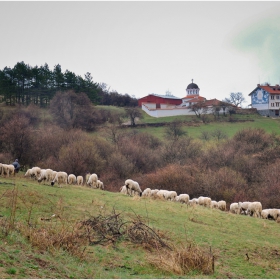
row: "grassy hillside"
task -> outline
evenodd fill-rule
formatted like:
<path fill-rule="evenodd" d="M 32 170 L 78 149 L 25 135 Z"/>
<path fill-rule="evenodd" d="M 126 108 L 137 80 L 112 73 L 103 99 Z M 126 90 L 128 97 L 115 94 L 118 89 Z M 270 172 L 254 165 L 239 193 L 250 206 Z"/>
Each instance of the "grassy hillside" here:
<path fill-rule="evenodd" d="M 207 132 L 211 133 L 216 130 L 220 130 L 224 133 L 229 137 L 231 137 L 238 131 L 248 128 L 261 128 L 270 133 L 280 134 L 280 119 L 275 119 L 261 116 L 257 114 L 243 115 L 235 115 L 231 118 L 237 122 L 229 122 L 229 116 L 223 117 L 222 115 L 219 120 L 215 121 L 211 115 L 209 116 L 210 122 L 205 124 L 199 119 L 195 116 L 180 116 L 172 117 L 154 118 L 149 116 L 144 112 L 142 112 L 144 117 L 136 122 L 140 124 L 147 123 L 149 124 L 154 123 L 168 123 L 177 120 L 184 122 L 183 129 L 190 136 L 197 139 L 201 137 L 201 132 Z M 161 139 L 164 139 L 164 134 L 165 126 L 153 127 L 148 127 L 142 127 L 132 128 L 138 131 L 145 132 L 149 133 Z"/>
<path fill-rule="evenodd" d="M 0 278 L 9 278 L 214 278 L 279 278 L 280 248 L 280 236 L 279 223 L 272 221 L 232 214 L 214 209 L 207 209 L 203 207 L 190 207 L 172 202 L 162 201 L 145 198 L 133 198 L 121 194 L 91 189 L 86 187 L 68 186 L 61 188 L 45 185 L 23 178 L 23 174 L 19 173 L 15 178 L 0 178 Z M 131 241 L 127 236 L 123 235 L 113 245 L 109 242 L 89 246 L 87 238 L 82 235 L 76 223 L 99 217 L 107 218 L 112 215 L 119 214 L 117 219 L 126 221 L 128 225 L 141 219 L 145 225 L 152 229 L 165 243 L 176 247 L 181 253 L 192 244 L 202 250 L 204 255 L 209 255 L 210 249 L 214 257 L 214 271 L 209 274 L 204 274 L 198 269 L 182 274 L 175 273 L 175 264 L 163 249 L 156 250 L 152 243 L 145 246 Z M 107 240 L 113 236 L 108 232 L 102 237 Z M 159 266 L 151 263 L 157 259 Z M 167 263 L 171 264 L 170 268 Z"/>

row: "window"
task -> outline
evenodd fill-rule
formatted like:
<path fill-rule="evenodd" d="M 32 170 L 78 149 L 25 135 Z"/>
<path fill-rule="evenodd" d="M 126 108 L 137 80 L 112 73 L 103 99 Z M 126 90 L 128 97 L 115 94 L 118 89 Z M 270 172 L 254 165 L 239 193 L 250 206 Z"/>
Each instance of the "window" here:
<path fill-rule="evenodd" d="M 279 95 L 278 96 L 277 94 L 276 99 L 279 99 Z"/>
<path fill-rule="evenodd" d="M 271 100 L 274 100 L 274 96 L 271 96 Z"/>
<path fill-rule="evenodd" d="M 276 107 L 279 107 L 279 102 L 274 103 L 276 104 Z"/>
<path fill-rule="evenodd" d="M 271 107 L 274 107 L 274 103 L 271 103 Z"/>

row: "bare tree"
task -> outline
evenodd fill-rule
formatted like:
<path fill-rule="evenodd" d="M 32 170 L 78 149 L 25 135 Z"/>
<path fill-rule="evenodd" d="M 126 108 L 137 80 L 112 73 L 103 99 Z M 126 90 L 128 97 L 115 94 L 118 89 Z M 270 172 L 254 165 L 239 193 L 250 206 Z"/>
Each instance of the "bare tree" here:
<path fill-rule="evenodd" d="M 139 108 L 135 107 L 131 107 L 129 108 L 125 108 L 126 113 L 126 117 L 127 116 L 130 118 L 131 126 L 136 126 L 135 120 L 137 119 L 135 118 L 142 118 L 142 113 L 141 113 Z"/>
<path fill-rule="evenodd" d="M 174 141 L 178 140 L 181 136 L 183 136 L 187 134 L 187 132 L 183 130 L 183 125 L 181 121 L 176 120 L 172 122 L 171 122 L 165 130 L 165 134 L 166 138 L 171 140 Z"/>
<path fill-rule="evenodd" d="M 224 99 L 225 102 L 230 103 L 238 107 L 240 106 L 240 108 L 242 104 L 245 100 L 245 99 L 242 93 L 240 92 L 232 92 L 229 97 Z"/>
<path fill-rule="evenodd" d="M 188 107 L 190 109 L 195 113 L 198 118 L 201 118 L 202 113 L 203 114 L 207 114 L 208 110 L 208 109 L 205 105 L 204 101 L 199 101 L 199 102 L 192 104 Z"/>

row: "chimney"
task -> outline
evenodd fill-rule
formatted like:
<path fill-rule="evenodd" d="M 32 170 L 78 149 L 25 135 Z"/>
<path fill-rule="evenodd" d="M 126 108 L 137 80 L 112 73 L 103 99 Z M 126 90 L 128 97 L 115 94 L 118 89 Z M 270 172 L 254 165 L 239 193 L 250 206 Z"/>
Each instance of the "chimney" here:
<path fill-rule="evenodd" d="M 258 88 L 260 85 L 261 84 L 257 84 Z"/>
<path fill-rule="evenodd" d="M 279 86 L 279 84 L 274 85 L 277 86 Z"/>

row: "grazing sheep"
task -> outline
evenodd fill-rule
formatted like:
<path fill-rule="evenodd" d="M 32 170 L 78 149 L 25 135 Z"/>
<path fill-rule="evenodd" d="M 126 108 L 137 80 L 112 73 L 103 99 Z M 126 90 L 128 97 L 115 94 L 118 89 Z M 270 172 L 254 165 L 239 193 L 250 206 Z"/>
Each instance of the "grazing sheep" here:
<path fill-rule="evenodd" d="M 198 199 L 198 204 L 202 206 L 209 207 L 210 209 L 211 205 L 211 198 L 207 197 L 200 196 Z"/>
<path fill-rule="evenodd" d="M 120 193 L 127 194 L 127 187 L 125 185 L 120 188 Z"/>
<path fill-rule="evenodd" d="M 255 217 L 259 217 L 259 218 L 261 217 L 262 205 L 260 202 L 253 202 L 248 205 L 248 215 Z"/>
<path fill-rule="evenodd" d="M 248 207 L 251 202 L 245 201 L 247 202 L 239 202 L 239 207 L 240 211 L 239 209 L 239 214 L 243 214 L 247 215 L 248 211 Z"/>
<path fill-rule="evenodd" d="M 8 178 L 9 176 L 10 175 L 15 175 L 15 170 L 14 165 L 10 164 L 3 164 L 3 168 L 5 173 L 7 176 Z"/>
<path fill-rule="evenodd" d="M 77 180 L 75 175 L 73 174 L 69 174 L 68 177 L 68 184 L 71 185 L 76 184 L 76 182 Z"/>
<path fill-rule="evenodd" d="M 88 172 L 86 173 L 85 182 L 87 186 L 88 184 L 87 183 L 89 179 L 90 175 L 91 176 L 90 172 Z"/>
<path fill-rule="evenodd" d="M 97 181 L 97 188 L 103 190 L 104 190 L 104 185 L 102 181 L 98 180 Z"/>
<path fill-rule="evenodd" d="M 83 185 L 83 176 L 77 176 L 77 185 Z"/>
<path fill-rule="evenodd" d="M 211 208 L 215 208 L 218 209 L 218 202 L 214 200 L 211 200 L 210 208 L 211 206 Z"/>
<path fill-rule="evenodd" d="M 36 180 L 38 180 L 39 177 L 40 179 L 41 173 L 41 168 L 39 167 L 33 167 L 30 169 L 28 169 L 24 176 L 24 177 L 28 177 L 33 178 Z"/>
<path fill-rule="evenodd" d="M 165 191 L 163 195 L 166 200 L 174 201 L 177 195 L 177 192 L 175 191 Z"/>
<path fill-rule="evenodd" d="M 261 217 L 264 219 L 272 219 L 276 221 L 279 216 L 280 218 L 280 210 L 278 209 L 272 208 L 274 209 L 265 209 L 261 211 Z"/>
<path fill-rule="evenodd" d="M 38 178 L 38 182 L 47 181 L 47 182 L 52 181 L 52 176 L 53 170 L 49 169 L 41 169 L 41 172 L 39 177 Z"/>
<path fill-rule="evenodd" d="M 263 209 L 261 212 L 261 218 L 266 219 L 268 219 L 269 214 L 269 210 L 271 209 Z"/>
<path fill-rule="evenodd" d="M 131 180 L 132 179 L 127 179 L 125 182 L 126 188 L 127 186 L 128 194 L 131 195 L 139 194 L 140 198 L 142 195 L 142 191 L 138 183 L 138 182 Z"/>
<path fill-rule="evenodd" d="M 98 178 L 97 174 L 94 173 L 90 175 L 88 180 L 87 183 L 88 186 L 93 188 L 97 188 L 97 182 Z"/>
<path fill-rule="evenodd" d="M 57 171 L 53 171 L 52 170 L 51 181 L 54 180 L 55 177 L 57 173 Z"/>
<path fill-rule="evenodd" d="M 57 172 L 56 176 L 55 177 L 51 183 L 52 186 L 57 182 L 60 188 L 61 187 L 63 186 L 61 186 L 62 184 L 67 185 L 67 182 L 68 176 L 66 172 Z"/>
<path fill-rule="evenodd" d="M 235 214 L 239 214 L 240 212 L 239 203 L 231 203 L 230 206 L 230 212 Z"/>
<path fill-rule="evenodd" d="M 4 164 L 0 163 L 0 175 L 2 175 L 3 171 L 3 165 Z"/>
<path fill-rule="evenodd" d="M 218 209 L 220 209 L 222 211 L 226 211 L 226 201 L 222 200 L 220 201 L 218 201 Z"/>
<path fill-rule="evenodd" d="M 189 195 L 187 194 L 181 194 L 178 196 L 176 196 L 175 201 L 180 203 L 187 204 L 188 204 L 190 199 L 189 200 Z"/>
<path fill-rule="evenodd" d="M 198 204 L 198 199 L 196 198 L 194 198 L 190 200 L 189 201 L 188 205 L 193 206 Z"/>
<path fill-rule="evenodd" d="M 156 198 L 165 199 L 164 195 L 166 191 L 167 192 L 169 191 L 166 190 L 159 190 L 156 194 L 155 198 L 156 196 Z"/>
<path fill-rule="evenodd" d="M 151 191 L 153 191 L 149 188 L 146 188 L 142 193 L 142 197 L 150 197 L 151 195 Z"/>
<path fill-rule="evenodd" d="M 154 190 L 151 190 L 151 194 L 149 195 L 153 198 L 156 198 L 157 196 L 157 192 L 160 190 L 156 189 L 152 189 Z"/>

